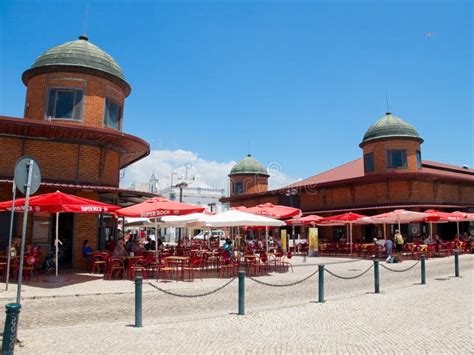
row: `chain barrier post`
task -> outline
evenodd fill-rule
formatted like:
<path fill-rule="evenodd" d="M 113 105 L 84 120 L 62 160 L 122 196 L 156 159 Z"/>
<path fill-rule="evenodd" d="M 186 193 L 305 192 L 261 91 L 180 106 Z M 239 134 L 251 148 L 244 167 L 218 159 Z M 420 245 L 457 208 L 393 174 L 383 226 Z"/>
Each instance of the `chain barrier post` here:
<path fill-rule="evenodd" d="M 245 316 L 245 271 L 239 271 L 238 278 L 238 314 L 243 316 L 244 314 Z"/>
<path fill-rule="evenodd" d="M 14 350 L 15 344 L 17 337 L 17 331 L 18 321 L 21 305 L 18 303 L 11 303 L 6 305 L 6 319 L 4 329 L 2 345 L 2 355 L 14 355 Z"/>
<path fill-rule="evenodd" d="M 426 276 L 425 259 L 425 255 L 421 255 L 420 257 L 421 267 L 421 284 L 426 284 Z"/>
<path fill-rule="evenodd" d="M 318 265 L 318 272 L 319 270 L 318 277 L 318 285 L 319 283 L 318 292 L 318 302 L 320 303 L 324 303 L 324 275 L 325 265 Z"/>
<path fill-rule="evenodd" d="M 455 277 L 460 277 L 459 262 L 459 250 L 455 250 L 454 252 L 455 260 Z"/>
<path fill-rule="evenodd" d="M 141 275 L 137 275 L 135 278 L 135 327 L 142 327 L 142 289 L 143 279 Z"/>
<path fill-rule="evenodd" d="M 374 260 L 374 274 L 375 292 L 376 294 L 380 293 L 380 281 L 379 266 L 379 262 L 378 260 Z"/>

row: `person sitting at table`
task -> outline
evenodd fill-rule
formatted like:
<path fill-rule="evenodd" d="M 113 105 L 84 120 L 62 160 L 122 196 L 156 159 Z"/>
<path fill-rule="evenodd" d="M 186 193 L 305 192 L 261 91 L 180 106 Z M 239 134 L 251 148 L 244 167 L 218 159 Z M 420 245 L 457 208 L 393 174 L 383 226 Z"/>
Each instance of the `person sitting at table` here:
<path fill-rule="evenodd" d="M 83 241 L 83 243 L 82 254 L 85 259 L 89 261 L 91 259 L 91 255 L 93 251 L 93 249 L 88 245 L 89 241 L 88 239 L 87 239 Z"/>
<path fill-rule="evenodd" d="M 431 239 L 429 235 L 428 234 L 424 240 L 423 239 L 423 244 L 428 245 L 431 243 Z"/>
<path fill-rule="evenodd" d="M 123 239 L 120 239 L 112 254 L 115 257 L 127 256 L 127 252 L 125 248 L 125 243 Z"/>
<path fill-rule="evenodd" d="M 156 242 L 149 237 L 147 237 L 147 244 L 145 244 L 145 250 L 150 251 L 152 251 L 156 250 Z"/>
<path fill-rule="evenodd" d="M 21 237 L 18 237 L 13 240 L 10 251 L 10 255 L 14 257 L 18 255 L 20 255 L 21 241 Z M 8 247 L 7 248 L 8 250 Z"/>
<path fill-rule="evenodd" d="M 224 251 L 226 251 L 229 258 L 233 256 L 233 252 L 232 241 L 228 238 L 227 238 L 224 245 L 223 246 Z"/>
<path fill-rule="evenodd" d="M 106 250 L 112 253 L 114 250 L 116 246 L 116 243 L 114 239 L 112 239 L 108 241 L 105 248 Z M 121 239 L 120 237 L 119 239 Z"/>

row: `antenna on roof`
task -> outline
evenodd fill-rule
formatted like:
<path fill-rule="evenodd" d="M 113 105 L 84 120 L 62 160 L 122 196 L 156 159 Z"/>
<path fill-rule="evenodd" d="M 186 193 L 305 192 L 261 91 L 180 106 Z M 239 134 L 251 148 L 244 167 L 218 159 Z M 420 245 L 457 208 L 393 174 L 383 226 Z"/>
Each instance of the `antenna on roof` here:
<path fill-rule="evenodd" d="M 389 104 L 387 90 L 385 90 L 386 102 L 386 113 L 388 114 L 390 112 L 389 109 Z"/>
<path fill-rule="evenodd" d="M 87 33 L 88 25 L 89 9 L 90 5 L 90 0 L 86 0 L 86 5 L 84 17 L 83 30 L 82 34 L 83 33 L 85 35 Z"/>

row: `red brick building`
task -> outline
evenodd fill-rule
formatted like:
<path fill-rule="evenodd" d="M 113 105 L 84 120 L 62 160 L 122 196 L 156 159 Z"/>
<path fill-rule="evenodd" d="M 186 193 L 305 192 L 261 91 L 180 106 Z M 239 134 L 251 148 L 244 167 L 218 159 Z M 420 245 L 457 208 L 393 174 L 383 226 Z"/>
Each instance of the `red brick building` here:
<path fill-rule="evenodd" d="M 78 40 L 66 43 L 50 49 L 37 58 L 32 67 L 23 73 L 22 80 L 27 88 L 23 118 L 0 116 L 0 201 L 11 199 L 13 171 L 17 159 L 25 155 L 33 157 L 39 163 L 42 175 L 42 184 L 37 194 L 52 192 L 57 190 L 108 203 L 124 205 L 141 201 L 145 194 L 119 189 L 120 170 L 149 154 L 150 149 L 148 143 L 139 138 L 122 132 L 123 116 L 125 101 L 131 90 L 120 67 L 112 57 L 89 41 L 84 34 Z M 59 227 L 64 252 L 63 263 L 79 267 L 83 262 L 81 252 L 82 240 L 89 239 L 93 247 L 102 248 L 108 240 L 115 237 L 116 221 L 109 215 L 86 215 L 61 213 Z M 52 243 L 55 220 L 48 215 L 31 215 L 29 221 L 27 243 L 35 242 L 46 248 Z M 0 213 L 0 246 L 4 249 L 8 242 L 9 213 Z M 21 215 L 16 215 L 15 230 L 20 232 Z"/>
<path fill-rule="evenodd" d="M 474 170 L 421 159 L 421 145 L 423 141 L 414 127 L 388 112 L 367 130 L 361 143 L 362 157 L 358 159 L 277 190 L 267 190 L 267 171 L 257 162 L 259 169 L 257 174 L 255 166 L 248 170 L 239 169 L 239 181 L 244 180 L 251 183 L 236 186 L 234 172 L 230 173 L 231 192 L 230 197 L 222 200 L 233 206 L 243 205 L 248 207 L 267 202 L 302 208 L 304 214 L 315 214 L 326 216 L 352 211 L 368 215 L 372 215 L 399 208 L 421 211 L 431 208 L 448 211 L 460 210 L 473 212 L 474 204 Z M 379 232 L 375 226 L 366 226 L 355 228 L 355 236 L 369 240 Z M 426 232 L 426 225 L 421 224 L 404 225 L 402 232 L 407 235 L 416 236 Z M 344 228 L 325 228 L 320 229 L 321 238 L 329 240 L 345 233 Z M 441 235 L 448 238 L 455 235 L 455 226 L 450 223 L 436 226 Z M 462 231 L 468 231 L 469 227 L 468 223 L 463 223 Z M 256 181 L 260 181 L 255 190 Z"/>

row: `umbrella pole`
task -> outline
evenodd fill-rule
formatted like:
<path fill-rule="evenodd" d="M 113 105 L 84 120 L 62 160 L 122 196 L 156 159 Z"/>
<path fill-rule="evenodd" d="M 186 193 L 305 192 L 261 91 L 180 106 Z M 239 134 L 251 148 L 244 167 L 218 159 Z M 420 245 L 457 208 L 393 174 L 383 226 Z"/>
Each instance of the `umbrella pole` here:
<path fill-rule="evenodd" d="M 432 242 L 433 236 L 433 232 L 432 223 L 431 221 L 429 222 L 430 228 L 430 242 Z"/>
<path fill-rule="evenodd" d="M 387 224 L 383 223 L 383 236 L 385 240 L 387 239 L 386 234 L 386 225 Z"/>
<path fill-rule="evenodd" d="M 7 291 L 8 290 L 9 280 L 10 269 L 11 255 L 12 233 L 13 235 L 14 212 L 15 208 L 16 190 L 16 184 L 14 180 L 13 182 L 12 191 L 13 193 L 12 206 L 10 222 L 9 237 L 9 242 L 7 251 L 8 257 L 7 263 L 6 282 L 5 290 Z"/>
<path fill-rule="evenodd" d="M 59 212 L 57 212 L 56 215 L 56 219 L 55 232 L 56 236 L 55 240 L 56 250 L 56 267 L 55 274 L 56 272 L 56 277 L 58 277 L 58 264 L 59 246 L 59 240 L 58 236 L 59 228 Z"/>
<path fill-rule="evenodd" d="M 268 237 L 269 235 L 268 230 L 268 226 L 266 226 L 265 229 L 266 247 L 266 251 L 268 254 Z"/>
<path fill-rule="evenodd" d="M 457 225 L 457 235 L 459 238 L 459 221 L 456 221 Z"/>
<path fill-rule="evenodd" d="M 293 224 L 292 228 L 292 232 L 293 246 L 293 251 L 296 252 L 296 241 L 295 236 L 296 238 L 295 233 L 295 227 Z"/>
<path fill-rule="evenodd" d="M 350 233 L 350 255 L 352 255 L 352 223 L 349 223 Z"/>
<path fill-rule="evenodd" d="M 158 249 L 158 224 L 155 218 L 155 223 L 154 227 L 155 233 L 155 252 L 157 260 L 158 261 L 159 254 Z"/>

